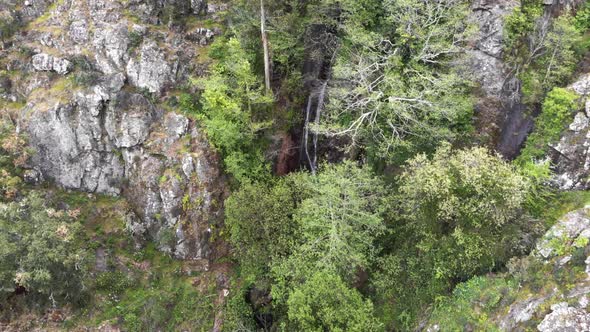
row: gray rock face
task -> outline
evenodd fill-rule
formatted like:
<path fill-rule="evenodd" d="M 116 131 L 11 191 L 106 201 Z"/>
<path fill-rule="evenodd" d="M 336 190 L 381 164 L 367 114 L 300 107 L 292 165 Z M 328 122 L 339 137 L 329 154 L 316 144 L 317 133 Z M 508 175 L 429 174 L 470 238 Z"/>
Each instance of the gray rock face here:
<path fill-rule="evenodd" d="M 119 160 L 112 152 L 109 137 L 103 137 L 104 123 L 99 116 L 106 102 L 110 101 L 118 89 L 122 87 L 122 76 L 115 75 L 106 79 L 90 91 L 78 94 L 75 99 L 67 103 L 58 103 L 48 109 L 42 104 L 29 103 L 23 112 L 23 126 L 31 136 L 31 145 L 37 152 L 33 157 L 32 163 L 38 166 L 45 177 L 53 180 L 66 188 L 112 194 L 118 194 L 121 190 L 114 184 L 123 177 L 123 166 Z"/>
<path fill-rule="evenodd" d="M 99 70 L 106 74 L 111 74 L 124 71 L 126 64 L 129 59 L 129 55 L 127 53 L 129 41 L 127 26 L 124 24 L 118 24 L 114 25 L 106 23 L 99 24 L 100 29 L 97 30 L 94 36 L 93 43 L 94 47 L 97 51 L 94 53 L 97 66 Z"/>
<path fill-rule="evenodd" d="M 173 74 L 172 68 L 165 58 L 163 53 L 158 47 L 156 43 L 152 41 L 148 41 L 143 44 L 141 51 L 140 60 L 131 59 L 127 65 L 127 74 L 130 83 L 140 88 L 144 88 L 153 93 L 159 93 L 165 83 L 171 81 Z"/>
<path fill-rule="evenodd" d="M 105 128 L 111 141 L 116 148 L 130 148 L 135 147 L 145 142 L 149 134 L 150 125 L 154 122 L 157 116 L 155 109 L 142 95 L 136 94 L 129 94 L 122 92 L 117 95 L 113 103 L 109 104 L 105 117 Z"/>
<path fill-rule="evenodd" d="M 40 53 L 42 54 L 37 54 L 32 57 L 32 64 L 35 70 L 42 71 L 54 71 L 62 75 L 66 75 L 70 71 L 71 67 L 71 63 L 69 60 L 51 56 L 50 54 Z"/>
<path fill-rule="evenodd" d="M 4 74 L 0 75 L 0 98 L 24 103 L 18 122 L 18 130 L 27 134 L 34 153 L 28 162 L 25 180 L 33 185 L 47 180 L 67 189 L 126 197 L 132 210 L 128 212 L 127 227 L 139 244 L 146 240 L 154 240 L 160 248 L 178 257 L 188 259 L 207 258 L 210 252 L 209 244 L 210 226 L 220 221 L 222 202 L 225 196 L 223 178 L 215 155 L 193 121 L 180 114 L 163 110 L 168 88 L 185 83 L 189 76 L 202 75 L 204 65 L 196 62 L 201 47 L 209 43 L 219 31 L 196 26 L 179 27 L 182 16 L 208 13 L 206 0 L 114 0 L 56 1 L 30 0 L 25 2 L 0 3 L 0 15 L 7 8 L 13 17 L 25 23 L 43 15 L 43 19 L 25 27 L 27 33 L 10 35 L 16 40 L 0 45 L 0 69 L 27 73 L 16 80 Z M 32 56 L 26 56 L 14 45 L 26 45 L 35 52 Z M 72 80 L 58 77 L 53 72 L 63 75 L 72 73 Z"/>
<path fill-rule="evenodd" d="M 206 0 L 191 0 L 191 9 L 193 13 L 199 15 L 208 13 L 207 12 L 208 6 Z"/>
<path fill-rule="evenodd" d="M 586 189 L 590 188 L 590 120 L 588 116 L 590 113 L 590 102 L 587 100 L 583 102 L 590 91 L 590 75 L 588 74 L 583 76 L 568 88 L 580 95 L 581 106 L 585 108 L 579 110 L 574 119 L 563 134 L 558 143 L 552 145 L 552 149 L 550 156 L 553 162 L 553 169 L 555 173 L 553 181 L 558 188 L 563 189 Z"/>
<path fill-rule="evenodd" d="M 468 51 L 468 66 L 470 70 L 470 75 L 474 77 L 481 90 L 481 96 L 477 101 L 475 108 L 477 119 L 477 126 L 483 140 L 491 147 L 496 149 L 507 158 L 514 158 L 518 153 L 528 133 L 532 129 L 533 119 L 526 114 L 526 107 L 521 103 L 520 82 L 510 75 L 511 70 L 503 60 L 504 18 L 509 14 L 519 5 L 519 1 L 513 0 L 478 0 L 473 3 L 470 20 L 479 27 L 471 43 L 473 47 Z"/>
<path fill-rule="evenodd" d="M 546 301 L 548 297 L 544 297 L 538 298 L 533 297 L 526 300 L 512 304 L 509 309 L 508 314 L 503 317 L 500 321 L 499 326 L 503 331 L 508 331 L 513 330 L 520 324 L 528 322 L 532 318 L 536 311 L 538 307 Z"/>
<path fill-rule="evenodd" d="M 559 222 L 550 228 L 550 229 L 537 244 L 536 250 L 543 259 L 547 259 L 556 255 L 557 255 L 557 248 L 555 248 L 555 241 L 562 243 L 571 243 L 580 237 L 590 239 L 590 206 L 585 208 L 571 212 L 562 217 Z"/>
<path fill-rule="evenodd" d="M 69 36 L 73 42 L 78 44 L 82 44 L 87 42 L 89 38 L 88 23 L 84 18 L 80 20 L 74 21 L 70 24 L 69 31 Z"/>
<path fill-rule="evenodd" d="M 23 2 L 24 5 L 22 11 L 23 15 L 28 18 L 34 18 L 39 16 L 43 14 L 47 10 L 48 6 L 55 2 L 52 0 L 27 0 Z"/>
<path fill-rule="evenodd" d="M 542 332 L 565 332 L 590 331 L 590 314 L 584 310 L 568 306 L 567 302 L 563 302 L 551 306 L 552 312 L 546 316 L 541 323 L 537 327 L 538 330 Z"/>
<path fill-rule="evenodd" d="M 208 226 L 220 215 L 219 207 L 212 202 L 223 200 L 223 182 L 217 166 L 217 159 L 209 150 L 207 144 L 190 123 L 186 117 L 173 113 L 165 113 L 155 107 L 142 95 L 122 91 L 124 74 L 115 74 L 105 79 L 97 85 L 76 94 L 75 99 L 65 103 L 59 103 L 47 109 L 43 103 L 30 102 L 22 113 L 20 126 L 29 133 L 31 145 L 37 152 L 30 162 L 39 168 L 39 174 L 34 177 L 49 179 L 66 188 L 113 195 L 123 194 L 128 200 L 138 218 L 130 218 L 128 227 L 137 240 L 155 239 L 161 249 L 169 252 L 180 258 L 204 258 L 208 253 Z M 195 161 L 199 170 L 187 166 L 187 160 Z"/>
<path fill-rule="evenodd" d="M 500 97 L 506 73 L 506 69 L 504 64 L 501 59 L 503 48 L 503 31 L 504 27 L 503 20 L 505 16 L 512 12 L 513 9 L 518 6 L 519 2 L 512 0 L 480 0 L 474 2 L 471 20 L 479 26 L 478 32 L 475 38 L 475 46 L 470 52 L 472 56 L 472 64 L 474 68 L 473 72 L 477 75 L 477 79 L 481 82 L 481 86 L 487 95 L 491 96 Z"/>
<path fill-rule="evenodd" d="M 514 75 L 515 71 L 509 63 L 505 63 L 503 58 L 504 18 L 520 5 L 520 0 L 475 0 L 472 5 L 471 21 L 479 27 L 471 43 L 472 47 L 468 52 L 469 57 L 468 64 L 471 74 L 479 85 L 481 95 L 476 102 L 475 109 L 477 117 L 477 128 L 482 143 L 488 144 L 490 148 L 494 148 L 508 160 L 517 157 L 529 133 L 533 129 L 534 121 L 530 107 L 523 102 L 522 83 L 519 78 Z M 547 2 L 544 7 L 545 13 L 540 19 L 543 24 L 548 23 L 561 12 L 571 9 L 578 0 L 556 0 Z"/>

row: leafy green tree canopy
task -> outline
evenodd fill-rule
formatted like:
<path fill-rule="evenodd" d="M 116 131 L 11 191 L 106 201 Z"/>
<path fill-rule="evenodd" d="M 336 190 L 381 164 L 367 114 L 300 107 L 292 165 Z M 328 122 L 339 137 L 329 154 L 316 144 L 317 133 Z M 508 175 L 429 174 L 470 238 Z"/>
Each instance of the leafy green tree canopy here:
<path fill-rule="evenodd" d="M 485 148 L 474 148 L 452 152 L 450 145 L 442 145 L 430 160 L 424 153 L 417 156 L 410 161 L 400 179 L 399 198 L 402 218 L 406 220 L 406 226 L 417 238 L 416 249 L 420 254 L 432 257 L 435 261 L 436 278 L 461 278 L 490 267 L 508 258 L 512 246 L 507 244 L 518 239 L 520 234 L 517 230 L 525 226 L 522 207 L 525 202 L 530 186 L 528 179 L 518 173 L 515 168 L 497 156 L 490 154 Z"/>
<path fill-rule="evenodd" d="M 46 300 L 74 302 L 80 299 L 85 286 L 83 281 L 86 271 L 86 264 L 87 254 L 80 244 L 81 224 L 75 220 L 76 212 L 50 209 L 44 206 L 42 197 L 32 193 L 20 202 L 0 203 L 0 296 L 4 297 L 14 292 L 16 287 L 21 287 L 31 294 L 41 296 Z"/>
<path fill-rule="evenodd" d="M 383 327 L 374 316 L 372 303 L 368 300 L 364 300 L 357 290 L 351 289 L 336 275 L 326 272 L 319 271 L 314 273 L 305 283 L 293 289 L 288 299 L 288 330 L 317 332 L 328 331 L 338 332 L 351 331 L 365 332 L 374 331 L 382 331 Z"/>

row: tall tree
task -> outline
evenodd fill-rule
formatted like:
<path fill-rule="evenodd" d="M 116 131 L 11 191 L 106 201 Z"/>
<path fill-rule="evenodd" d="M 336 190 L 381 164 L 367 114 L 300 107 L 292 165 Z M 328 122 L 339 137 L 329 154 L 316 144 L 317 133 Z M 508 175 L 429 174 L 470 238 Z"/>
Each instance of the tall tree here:
<path fill-rule="evenodd" d="M 390 316 L 400 324 L 408 317 L 415 317 L 423 305 L 430 302 L 437 296 L 447 291 L 459 280 L 464 280 L 478 273 L 484 273 L 506 262 L 512 255 L 524 252 L 532 243 L 526 241 L 530 234 L 537 234 L 539 230 L 538 223 L 527 215 L 524 208 L 531 185 L 528 179 L 519 173 L 515 167 L 482 148 L 453 151 L 449 144 L 445 144 L 430 158 L 424 154 L 418 155 L 409 161 L 399 179 L 399 193 L 392 213 L 392 236 L 387 244 L 389 253 L 381 261 L 374 282 L 383 307 L 392 306 L 395 313 Z"/>
<path fill-rule="evenodd" d="M 267 94 L 271 92 L 271 67 L 269 50 L 268 39 L 266 30 L 265 26 L 266 22 L 266 17 L 264 4 L 264 0 L 260 0 L 260 16 L 261 36 L 264 54 L 264 65 L 265 85 Z"/>
<path fill-rule="evenodd" d="M 323 130 L 326 134 L 350 137 L 352 146 L 362 145 L 369 148 L 379 157 L 391 158 L 399 150 L 409 150 L 433 146 L 434 141 L 456 139 L 470 122 L 472 106 L 466 92 L 468 85 L 453 69 L 451 62 L 462 55 L 470 32 L 470 26 L 466 23 L 470 4 L 463 0 L 421 1 L 412 0 L 382 2 L 374 5 L 380 12 L 371 14 L 348 1 L 343 4 L 344 36 L 334 70 L 327 115 Z M 374 19 L 362 19 L 368 16 Z"/>

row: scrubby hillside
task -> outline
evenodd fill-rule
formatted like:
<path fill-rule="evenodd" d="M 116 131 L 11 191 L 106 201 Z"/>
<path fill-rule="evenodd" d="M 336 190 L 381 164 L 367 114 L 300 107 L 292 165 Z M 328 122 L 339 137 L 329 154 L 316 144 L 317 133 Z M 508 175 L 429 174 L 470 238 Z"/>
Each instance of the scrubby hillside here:
<path fill-rule="evenodd" d="M 149 331 L 411 331 L 503 330 L 582 331 L 589 329 L 588 294 L 590 135 L 590 4 L 577 0 L 343 0 L 225 1 L 183 0 L 0 0 L 0 330 Z"/>

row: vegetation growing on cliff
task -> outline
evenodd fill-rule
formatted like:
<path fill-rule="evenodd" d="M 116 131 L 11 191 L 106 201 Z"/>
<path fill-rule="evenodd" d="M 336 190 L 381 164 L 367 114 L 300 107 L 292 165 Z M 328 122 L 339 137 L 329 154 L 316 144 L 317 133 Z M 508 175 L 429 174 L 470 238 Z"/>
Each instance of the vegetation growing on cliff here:
<path fill-rule="evenodd" d="M 516 81 L 518 98 L 505 101 L 528 107 L 535 124 L 516 160 L 507 160 L 489 147 L 480 147 L 473 121 L 476 83 L 465 66 L 477 27 L 470 19 L 469 0 L 382 0 L 253 1 L 234 1 L 226 16 L 225 29 L 205 51 L 206 75 L 191 78 L 168 94 L 141 89 L 147 106 L 166 100 L 166 111 L 187 114 L 194 131 L 183 138 L 184 160 L 169 167 L 167 150 L 148 156 L 166 171 L 144 181 L 171 195 L 132 209 L 123 199 L 67 192 L 48 184 L 33 186 L 37 169 L 31 166 L 35 156 L 12 113 L 2 114 L 0 140 L 0 314 L 7 319 L 28 311 L 43 315 L 66 308 L 71 316 L 59 328 L 107 324 L 131 331 L 167 330 L 286 331 L 384 331 L 415 330 L 422 321 L 437 322 L 454 331 L 469 326 L 486 330 L 498 327 L 488 318 L 523 295 L 518 284 L 549 292 L 541 283 L 551 268 L 514 256 L 527 256 L 539 236 L 566 210 L 587 204 L 587 194 L 556 194 L 548 181 L 551 175 L 550 162 L 541 163 L 581 107 L 578 94 L 565 88 L 587 46 L 584 37 L 590 27 L 588 5 L 553 13 L 539 1 L 525 1 L 505 18 L 504 55 L 507 79 Z M 199 134 L 205 137 L 230 184 L 219 202 L 199 183 L 176 192 L 173 184 L 204 170 L 190 146 Z M 183 210 L 167 229 L 154 227 L 164 219 L 158 211 L 139 236 L 133 231 L 134 220 L 158 204 L 167 205 L 178 199 Z M 207 259 L 178 261 L 141 237 L 157 232 L 164 244 L 201 245 Z M 186 34 L 186 9 L 167 2 L 154 25 Z M 544 281 L 553 286 L 582 276 L 581 252 L 575 242 L 555 244 L 576 263 L 570 274 L 560 272 Z M 93 57 L 83 57 L 75 65 L 76 71 L 86 70 L 92 75 L 54 79 L 52 89 L 61 88 L 58 82 L 76 82 L 80 95 L 99 81 L 89 63 Z M 199 212 L 204 202 L 218 206 L 225 223 L 194 226 L 188 210 Z M 182 117 L 148 125 L 187 132 L 189 120 Z M 131 33 L 129 49 L 137 53 L 146 38 L 138 28 Z M 263 75 L 268 69 L 262 45 L 269 37 L 271 77 Z M 117 155 L 124 163 L 139 148 L 133 145 Z M 0 42 L 13 33 L 9 25 L 0 24 Z M 271 170 L 281 160 L 293 164 L 280 172 Z M 261 7 L 266 9 L 266 30 L 260 31 Z M 504 273 L 502 278 L 485 275 L 490 273 Z M 136 128 L 117 128 L 112 131 L 132 131 Z M 192 192 L 205 193 L 192 201 Z M 149 144 L 159 141 L 152 132 Z M 583 248 L 588 239 L 576 239 Z M 0 95 L 11 89 L 0 86 Z"/>

